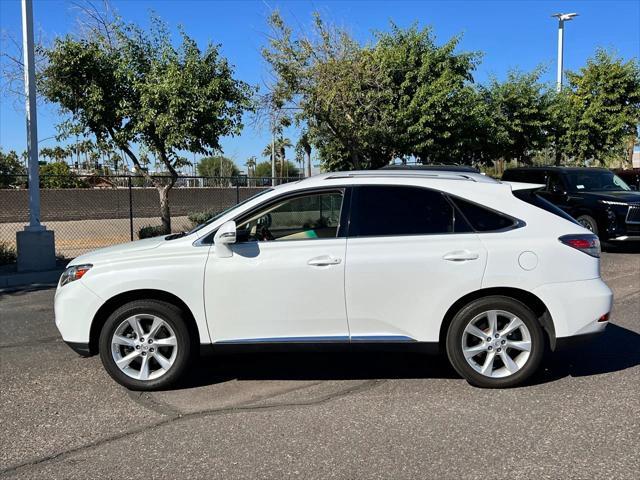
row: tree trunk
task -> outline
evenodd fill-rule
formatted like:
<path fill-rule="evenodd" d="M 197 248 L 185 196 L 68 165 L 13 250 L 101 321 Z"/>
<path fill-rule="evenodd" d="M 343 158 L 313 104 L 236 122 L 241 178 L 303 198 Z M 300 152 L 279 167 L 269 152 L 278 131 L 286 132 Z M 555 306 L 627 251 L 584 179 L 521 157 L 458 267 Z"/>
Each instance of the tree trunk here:
<path fill-rule="evenodd" d="M 160 201 L 160 209 L 162 225 L 163 230 L 165 234 L 171 233 L 171 220 L 169 203 L 168 194 L 171 187 L 170 185 L 165 185 L 157 187 L 159 195 Z"/>
<path fill-rule="evenodd" d="M 306 175 L 307 177 L 311 177 L 311 152 L 310 150 L 306 150 L 305 152 L 306 156 Z"/>

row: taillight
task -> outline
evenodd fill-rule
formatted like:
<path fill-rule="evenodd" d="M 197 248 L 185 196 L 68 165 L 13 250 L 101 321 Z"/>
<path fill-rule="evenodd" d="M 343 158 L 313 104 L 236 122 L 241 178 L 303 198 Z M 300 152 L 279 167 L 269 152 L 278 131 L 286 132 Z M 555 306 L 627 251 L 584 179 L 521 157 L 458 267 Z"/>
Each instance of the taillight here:
<path fill-rule="evenodd" d="M 581 251 L 593 257 L 599 258 L 601 250 L 600 247 L 600 242 L 597 236 L 592 234 L 576 234 L 574 235 L 566 235 L 559 237 L 559 241 L 566 245 Z"/>

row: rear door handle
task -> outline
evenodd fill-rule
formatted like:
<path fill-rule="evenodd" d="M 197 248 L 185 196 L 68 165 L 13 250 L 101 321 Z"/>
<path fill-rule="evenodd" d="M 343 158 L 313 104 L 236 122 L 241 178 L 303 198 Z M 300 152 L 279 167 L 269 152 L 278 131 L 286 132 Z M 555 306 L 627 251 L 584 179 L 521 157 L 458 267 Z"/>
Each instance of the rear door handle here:
<path fill-rule="evenodd" d="M 462 262 L 466 261 L 475 260 L 479 258 L 479 254 L 476 252 L 472 252 L 468 250 L 460 250 L 456 251 L 453 251 L 446 254 L 442 257 L 444 260 L 456 262 Z"/>
<path fill-rule="evenodd" d="M 337 265 L 341 263 L 342 259 L 334 257 L 327 255 L 316 257 L 308 260 L 307 264 L 311 266 L 324 266 Z"/>

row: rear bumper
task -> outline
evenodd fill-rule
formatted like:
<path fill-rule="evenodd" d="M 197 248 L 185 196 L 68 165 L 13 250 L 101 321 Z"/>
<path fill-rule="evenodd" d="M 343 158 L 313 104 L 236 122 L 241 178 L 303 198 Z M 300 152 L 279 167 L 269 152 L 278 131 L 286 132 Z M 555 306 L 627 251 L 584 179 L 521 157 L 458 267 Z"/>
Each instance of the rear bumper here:
<path fill-rule="evenodd" d="M 532 292 L 540 298 L 547 307 L 552 318 L 557 342 L 566 337 L 570 337 L 601 333 L 609 322 L 599 320 L 602 316 L 611 312 L 613 301 L 613 293 L 601 278 L 589 280 L 548 284 L 536 288 Z"/>

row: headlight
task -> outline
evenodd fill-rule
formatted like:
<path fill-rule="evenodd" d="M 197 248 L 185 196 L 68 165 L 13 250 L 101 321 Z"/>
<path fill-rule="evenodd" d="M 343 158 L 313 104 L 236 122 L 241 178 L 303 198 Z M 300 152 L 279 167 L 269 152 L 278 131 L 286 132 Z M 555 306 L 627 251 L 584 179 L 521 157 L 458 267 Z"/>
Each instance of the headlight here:
<path fill-rule="evenodd" d="M 613 201 L 605 200 L 599 200 L 599 202 L 605 204 L 609 205 L 624 206 L 628 206 L 628 203 L 626 202 Z"/>
<path fill-rule="evenodd" d="M 60 286 L 63 286 L 69 283 L 79 279 L 85 274 L 92 268 L 92 264 L 84 264 L 82 265 L 78 265 L 72 266 L 66 269 L 61 276 L 60 281 Z"/>

